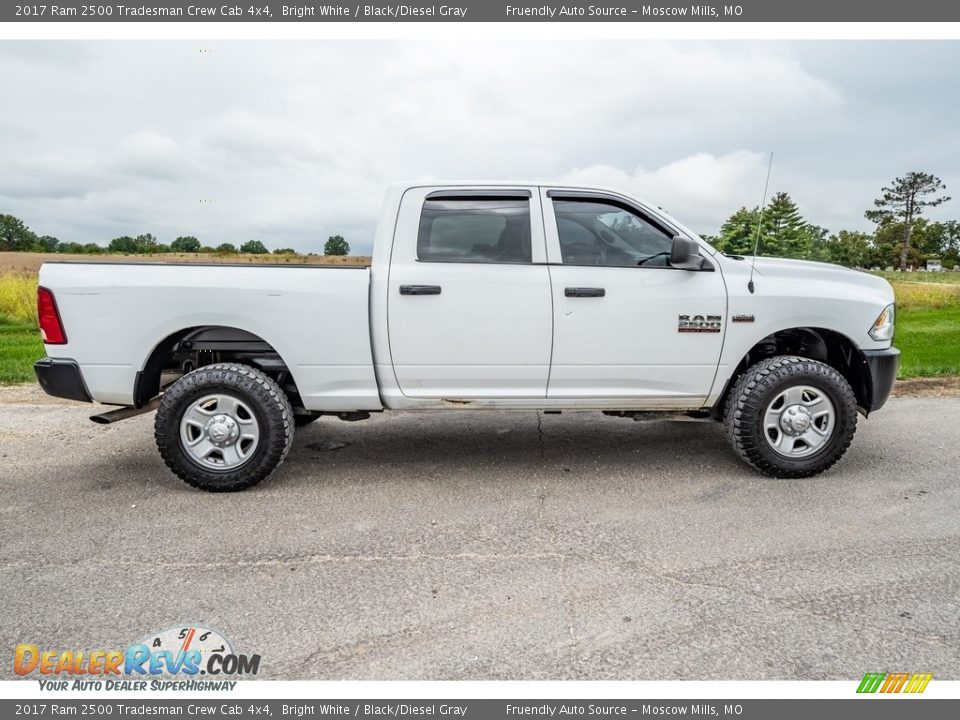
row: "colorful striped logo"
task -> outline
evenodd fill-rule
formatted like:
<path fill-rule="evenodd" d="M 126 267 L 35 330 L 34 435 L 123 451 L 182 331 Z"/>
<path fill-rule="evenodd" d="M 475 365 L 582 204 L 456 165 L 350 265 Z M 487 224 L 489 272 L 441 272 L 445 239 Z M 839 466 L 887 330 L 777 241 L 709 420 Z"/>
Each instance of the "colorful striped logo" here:
<path fill-rule="evenodd" d="M 866 673 L 857 689 L 856 693 L 923 693 L 932 678 L 932 673 Z"/>

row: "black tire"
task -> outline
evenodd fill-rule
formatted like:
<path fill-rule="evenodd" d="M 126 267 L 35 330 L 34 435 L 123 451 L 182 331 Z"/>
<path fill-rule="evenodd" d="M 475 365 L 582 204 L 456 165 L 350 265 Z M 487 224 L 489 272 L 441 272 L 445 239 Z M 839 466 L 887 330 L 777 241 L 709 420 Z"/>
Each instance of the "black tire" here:
<path fill-rule="evenodd" d="M 318 414 L 294 414 L 294 425 L 298 428 L 306 426 L 314 422 L 322 416 Z"/>
<path fill-rule="evenodd" d="M 155 437 L 158 449 L 167 466 L 179 477 L 191 486 L 210 492 L 231 492 L 249 488 L 265 480 L 285 459 L 293 438 L 293 411 L 285 394 L 273 380 L 257 369 L 237 363 L 221 363 L 200 368 L 182 377 L 163 394 L 155 421 Z M 183 416 L 194 402 L 211 393 L 218 393 L 239 399 L 251 409 L 259 426 L 260 436 L 256 447 L 242 465 L 227 471 L 200 466 L 185 450 L 180 437 L 180 425 Z"/>
<path fill-rule="evenodd" d="M 724 422 L 725 431 L 731 445 L 740 458 L 763 474 L 777 478 L 803 478 L 819 474 L 832 466 L 844 455 L 854 436 L 857 422 L 857 407 L 855 395 L 847 380 L 835 369 L 821 362 L 795 356 L 777 356 L 759 362 L 748 369 L 736 382 L 727 400 Z M 832 434 L 813 454 L 795 458 L 778 453 L 767 440 L 763 423 L 766 410 L 786 389 L 800 385 L 809 386 L 825 394 L 833 405 L 835 416 Z M 772 432 L 775 440 L 778 432 L 775 428 Z"/>

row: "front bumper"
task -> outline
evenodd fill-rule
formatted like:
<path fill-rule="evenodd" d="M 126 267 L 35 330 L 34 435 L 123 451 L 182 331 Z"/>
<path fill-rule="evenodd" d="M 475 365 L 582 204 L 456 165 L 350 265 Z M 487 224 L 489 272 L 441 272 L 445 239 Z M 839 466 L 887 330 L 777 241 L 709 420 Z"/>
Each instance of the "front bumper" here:
<path fill-rule="evenodd" d="M 62 360 L 45 357 L 35 363 L 34 368 L 40 386 L 48 395 L 85 402 L 93 402 L 87 390 L 77 363 L 72 360 Z"/>
<path fill-rule="evenodd" d="M 866 393 L 864 410 L 867 414 L 879 409 L 884 405 L 890 394 L 897 375 L 900 362 L 900 353 L 899 349 L 892 347 L 884 350 L 864 350 L 863 353 L 870 379 L 868 393 Z"/>

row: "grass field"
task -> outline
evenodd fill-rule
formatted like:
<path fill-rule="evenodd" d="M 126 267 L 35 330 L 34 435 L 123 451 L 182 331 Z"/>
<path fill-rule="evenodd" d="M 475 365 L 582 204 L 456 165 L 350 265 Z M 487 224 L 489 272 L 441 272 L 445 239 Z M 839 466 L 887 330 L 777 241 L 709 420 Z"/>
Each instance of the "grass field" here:
<path fill-rule="evenodd" d="M 900 377 L 960 376 L 960 273 L 951 272 L 935 273 L 892 273 L 879 273 L 893 284 L 897 300 L 897 312 L 895 345 L 902 350 Z"/>
<path fill-rule="evenodd" d="M 895 343 L 902 351 L 901 377 L 960 376 L 960 273 L 879 273 L 893 283 L 898 303 L 897 327 Z M 32 363 L 45 354 L 37 331 L 35 314 L 36 270 L 47 256 L 37 253 L 0 253 L 0 385 L 34 380 Z M 348 258 L 335 264 L 363 264 L 369 262 L 369 258 Z M 178 261 L 208 261 L 208 256 L 177 256 Z M 264 261 L 277 262 L 277 256 L 249 256 L 251 262 Z M 313 264 L 331 264 L 320 257 L 304 258 Z"/>
<path fill-rule="evenodd" d="M 895 344 L 902 352 L 901 377 L 960 376 L 960 303 L 950 308 L 929 309 L 921 308 L 900 310 L 897 318 Z"/>
<path fill-rule="evenodd" d="M 45 354 L 34 324 L 12 320 L 5 316 L 0 315 L 0 384 L 8 384 L 34 381 L 33 363 Z"/>

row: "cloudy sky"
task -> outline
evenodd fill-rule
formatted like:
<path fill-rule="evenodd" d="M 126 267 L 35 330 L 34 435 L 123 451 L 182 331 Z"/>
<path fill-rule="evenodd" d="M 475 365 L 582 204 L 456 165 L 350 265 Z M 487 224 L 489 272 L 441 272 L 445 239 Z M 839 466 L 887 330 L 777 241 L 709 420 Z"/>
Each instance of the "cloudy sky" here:
<path fill-rule="evenodd" d="M 4 109 L 0 116 L 0 212 L 20 216 L 34 231 L 69 241 L 105 243 L 117 235 L 151 232 L 163 242 L 190 233 L 209 245 L 257 238 L 269 246 L 319 252 L 328 234 L 343 234 L 357 252 L 369 251 L 383 190 L 390 182 L 415 179 L 529 178 L 579 181 L 618 187 L 657 203 L 700 232 L 712 233 L 738 206 L 759 204 L 768 152 L 775 154 L 771 189 L 791 192 L 808 220 L 832 229 L 869 227 L 862 214 L 889 179 L 914 169 L 938 174 L 957 198 L 934 211 L 932 218 L 960 217 L 960 42 L 552 42 L 220 41 L 212 42 L 2 42 L 0 48 Z"/>

